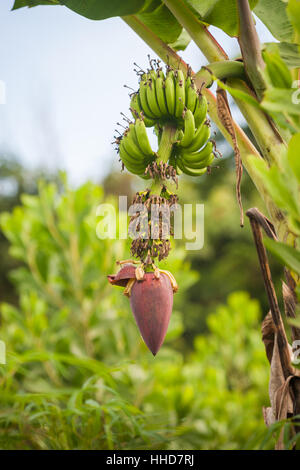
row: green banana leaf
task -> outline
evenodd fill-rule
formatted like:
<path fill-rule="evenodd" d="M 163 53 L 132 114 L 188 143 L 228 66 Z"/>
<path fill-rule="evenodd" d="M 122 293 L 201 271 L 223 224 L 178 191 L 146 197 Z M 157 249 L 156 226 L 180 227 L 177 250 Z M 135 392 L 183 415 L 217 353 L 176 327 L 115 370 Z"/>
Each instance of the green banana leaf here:
<path fill-rule="evenodd" d="M 267 51 L 271 50 L 272 51 L 274 47 L 278 48 L 278 49 L 280 56 L 287 66 L 287 67 L 291 69 L 300 67 L 300 45 L 295 43 L 282 42 L 280 43 L 265 43 L 264 46 Z"/>
<path fill-rule="evenodd" d="M 286 9 L 287 3 L 281 0 L 260 0 L 254 8 L 254 12 L 259 18 L 267 27 L 276 39 L 280 41 L 292 42 L 294 34 L 293 27 L 287 13 Z"/>
<path fill-rule="evenodd" d="M 264 243 L 267 249 L 273 254 L 286 266 L 299 275 L 300 275 L 300 252 L 290 246 L 280 242 L 277 242 L 268 238 L 264 239 Z"/>

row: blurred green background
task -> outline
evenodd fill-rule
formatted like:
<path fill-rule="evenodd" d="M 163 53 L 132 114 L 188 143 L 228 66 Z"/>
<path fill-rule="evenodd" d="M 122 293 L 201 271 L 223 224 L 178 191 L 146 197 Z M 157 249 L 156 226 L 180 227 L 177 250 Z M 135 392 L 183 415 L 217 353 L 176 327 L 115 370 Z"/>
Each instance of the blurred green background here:
<path fill-rule="evenodd" d="M 3 154 L 1 161 L 1 272 L 1 318 L 0 339 L 6 342 L 8 364 L 0 366 L 0 449 L 249 449 L 272 446 L 272 436 L 263 442 L 266 431 L 262 416 L 262 407 L 268 405 L 269 366 L 265 354 L 260 331 L 261 320 L 268 308 L 248 220 L 242 230 L 239 225 L 239 210 L 235 198 L 235 174 L 233 156 L 225 154 L 211 174 L 197 179 L 180 178 L 179 202 L 205 203 L 205 245 L 201 251 L 185 251 L 183 242 L 176 242 L 167 261 L 160 264 L 175 275 L 180 287 L 174 298 L 174 308 L 166 341 L 155 359 L 142 342 L 127 300 L 122 294 L 122 289 L 108 285 L 106 275 L 116 271 L 116 260 L 129 258 L 129 245 L 127 241 L 99 240 L 96 235 L 96 207 L 103 202 L 117 203 L 117 195 L 131 195 L 146 182 L 114 170 L 99 184 L 89 182 L 74 188 L 69 186 L 66 175 L 24 168 L 17 157 Z M 244 209 L 255 206 L 265 211 L 254 186 L 245 173 L 242 186 Z M 273 262 L 272 269 L 276 286 L 280 286 L 281 268 Z"/>

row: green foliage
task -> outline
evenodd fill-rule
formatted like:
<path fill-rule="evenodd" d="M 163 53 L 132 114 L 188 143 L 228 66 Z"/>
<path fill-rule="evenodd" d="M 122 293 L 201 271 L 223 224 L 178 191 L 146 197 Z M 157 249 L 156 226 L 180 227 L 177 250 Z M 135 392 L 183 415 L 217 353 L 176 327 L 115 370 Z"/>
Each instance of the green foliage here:
<path fill-rule="evenodd" d="M 39 196 L 22 196 L 22 205 L 1 216 L 1 225 L 11 244 L 11 254 L 22 262 L 22 266 L 11 272 L 21 298 L 18 307 L 5 303 L 1 306 L 2 324 L 0 335 L 7 347 L 7 364 L 0 367 L 0 447 L 6 449 L 62 449 L 209 448 L 213 449 L 249 447 L 250 438 L 264 430 L 260 407 L 267 402 L 268 367 L 258 327 L 260 312 L 257 302 L 244 293 L 232 294 L 228 299 L 228 305 L 220 307 L 207 318 L 208 336 L 196 336 L 194 351 L 185 358 L 176 346 L 183 331 L 183 313 L 185 309 L 185 292 L 198 278 L 184 260 L 184 249 L 173 250 L 167 265 L 177 278 L 182 293 L 175 297 L 175 306 L 166 342 L 156 359 L 152 357 L 139 336 L 128 302 L 120 289 L 109 287 L 105 274 L 115 271 L 115 260 L 126 257 L 128 247 L 124 241 L 98 240 L 96 234 L 96 206 L 104 200 L 101 188 L 88 183 L 73 191 L 66 184 L 60 192 L 54 184 L 40 184 Z"/>
<path fill-rule="evenodd" d="M 211 175 L 204 176 L 200 184 L 187 178 L 179 189 L 179 199 L 181 203 L 205 203 L 204 246 L 202 250 L 187 252 L 188 260 L 191 260 L 193 269 L 199 273 L 200 278 L 188 291 L 184 320 L 185 330 L 184 339 L 186 339 L 184 347 L 190 348 L 189 338 L 198 333 L 206 332 L 206 325 L 205 321 L 208 313 L 215 310 L 218 304 L 223 303 L 230 292 L 238 290 L 245 290 L 259 300 L 264 314 L 269 309 L 268 304 L 262 281 L 261 273 L 249 223 L 242 229 L 239 224 L 239 211 L 234 188 L 235 180 L 233 156 L 225 156 L 216 160 L 216 166 Z M 262 203 L 255 187 L 246 173 L 244 173 L 242 185 L 243 204 L 245 208 L 256 207 L 265 213 L 266 209 Z M 281 290 L 282 268 L 276 259 L 271 259 L 271 266 L 274 283 L 277 290 Z M 222 143 L 217 141 L 218 148 L 222 150 Z"/>
<path fill-rule="evenodd" d="M 15 0 L 12 10 L 15 10 L 24 7 L 34 7 L 40 5 L 59 5 L 62 3 L 58 0 Z"/>
<path fill-rule="evenodd" d="M 96 0 L 89 0 L 89 2 L 82 0 L 15 0 L 13 7 L 13 10 L 25 7 L 32 7 L 40 5 L 64 5 L 77 13 L 90 19 L 99 20 L 115 16 L 122 16 L 136 13 L 143 9 L 144 7 L 151 11 L 151 6 L 155 7 L 157 2 L 153 1 L 145 0 L 141 2 L 141 0 L 128 0 L 124 2 L 121 0 L 115 0 L 108 2 L 100 2 Z"/>
<path fill-rule="evenodd" d="M 300 5 L 298 0 L 289 0 L 288 2 L 287 11 L 288 15 L 293 26 L 298 35 L 300 35 Z"/>
<path fill-rule="evenodd" d="M 273 165 L 269 168 L 263 160 L 252 159 L 252 163 L 253 167 L 257 173 L 264 181 L 264 183 L 270 195 L 283 212 L 286 212 L 289 217 L 289 225 L 291 232 L 298 234 L 300 233 L 300 208 L 298 182 L 299 175 L 298 174 L 298 148 L 297 144 L 299 140 L 300 134 L 295 134 L 291 140 L 287 151 L 283 155 L 279 156 L 277 165 Z"/>
<path fill-rule="evenodd" d="M 269 168 L 263 160 L 252 160 L 252 164 L 259 176 L 263 178 L 266 187 L 269 193 L 280 209 L 288 215 L 288 223 L 289 235 L 292 236 L 293 246 L 290 246 L 289 240 L 284 242 L 279 242 L 268 239 L 265 240 L 265 245 L 277 258 L 285 266 L 292 270 L 295 274 L 300 275 L 300 255 L 299 246 L 297 243 L 297 238 L 300 234 L 300 212 L 299 189 L 300 174 L 299 165 L 299 153 L 300 133 L 293 135 L 290 141 L 286 153 L 279 158 L 277 165 L 273 165 Z"/>
<path fill-rule="evenodd" d="M 239 27 L 238 21 L 237 2 L 234 0 L 185 0 L 186 4 L 193 9 L 193 10 L 202 21 L 207 24 L 213 25 L 222 29 L 226 33 L 231 36 L 237 36 Z M 251 10 L 257 4 L 258 0 L 250 0 Z"/>
<path fill-rule="evenodd" d="M 182 32 L 182 28 L 170 11 L 164 4 L 160 4 L 156 10 L 152 12 L 140 13 L 137 15 L 139 19 L 157 35 L 161 39 L 168 44 L 174 43 L 178 39 Z M 182 49 L 185 49 L 191 39 L 187 36 L 186 38 L 187 42 L 183 45 Z"/>
<path fill-rule="evenodd" d="M 300 252 L 290 246 L 280 242 L 276 242 L 267 238 L 264 242 L 267 248 L 286 266 L 299 275 L 300 275 Z"/>
<path fill-rule="evenodd" d="M 292 42 L 293 38 L 293 28 L 287 14 L 286 7 L 287 2 L 282 0 L 259 0 L 258 3 L 254 9 L 254 12 L 267 27 L 273 35 L 277 40 L 282 41 Z"/>
<path fill-rule="evenodd" d="M 280 42 L 282 43 L 266 43 L 265 46 L 267 49 L 271 47 L 272 49 L 275 45 L 275 47 L 278 48 L 280 56 L 285 63 L 289 68 L 295 68 L 300 66 L 300 47 L 298 44 L 285 42 Z"/>

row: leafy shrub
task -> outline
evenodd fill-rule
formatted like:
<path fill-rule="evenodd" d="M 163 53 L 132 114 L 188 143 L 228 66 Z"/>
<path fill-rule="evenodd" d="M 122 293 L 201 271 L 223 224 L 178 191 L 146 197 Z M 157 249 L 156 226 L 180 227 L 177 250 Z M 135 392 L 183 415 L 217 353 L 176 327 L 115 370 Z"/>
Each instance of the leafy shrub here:
<path fill-rule="evenodd" d="M 127 241 L 99 240 L 96 235 L 96 206 L 105 200 L 102 189 L 90 183 L 71 191 L 66 182 L 63 191 L 58 191 L 56 185 L 40 183 L 39 196 L 22 196 L 22 206 L 1 216 L 2 228 L 11 245 L 10 254 L 24 264 L 11 273 L 20 296 L 18 308 L 6 303 L 1 306 L 2 324 L 0 335 L 7 347 L 7 364 L 0 367 L 0 448 L 66 449 L 205 448 L 215 449 L 248 447 L 248 440 L 264 431 L 261 408 L 267 401 L 268 367 L 259 333 L 260 310 L 257 301 L 251 300 L 246 293 L 234 293 L 228 299 L 228 305 L 220 307 L 208 317 L 208 335 L 196 337 L 193 352 L 186 357 L 181 353 L 185 299 L 184 292 L 198 277 L 184 260 L 184 250 L 173 249 L 167 265 L 178 280 L 181 292 L 175 296 L 175 306 L 165 344 L 155 360 L 144 345 L 131 314 L 128 301 L 117 288 L 111 289 L 105 275 L 115 271 L 115 260 L 128 257 Z"/>

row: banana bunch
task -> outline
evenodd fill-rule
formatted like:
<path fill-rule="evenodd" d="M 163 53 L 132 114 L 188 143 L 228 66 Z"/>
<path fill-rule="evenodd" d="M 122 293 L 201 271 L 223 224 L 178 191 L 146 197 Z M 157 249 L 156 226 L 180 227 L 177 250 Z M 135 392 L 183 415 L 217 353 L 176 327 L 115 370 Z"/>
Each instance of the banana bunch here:
<path fill-rule="evenodd" d="M 167 121 L 174 120 L 178 121 L 179 126 L 182 125 L 183 113 L 186 107 L 194 114 L 196 125 L 198 126 L 204 118 L 203 113 L 206 107 L 205 116 L 207 111 L 207 103 L 205 98 L 198 93 L 192 77 L 188 74 L 187 77 L 180 69 L 175 70 L 168 66 L 166 76 L 159 66 L 157 69 L 151 68 L 148 72 L 141 75 L 140 85 L 138 92 L 134 93 L 131 98 L 130 109 L 134 119 L 143 116 L 146 127 L 152 127 L 158 124 L 162 125 Z"/>
<path fill-rule="evenodd" d="M 200 99 L 201 112 L 198 113 L 197 118 L 198 123 L 196 128 L 196 121 L 195 114 L 192 113 L 190 109 L 186 109 L 183 114 L 184 116 L 184 131 L 179 131 L 178 136 L 178 140 L 176 149 L 170 160 L 170 164 L 176 168 L 178 175 L 182 172 L 190 176 L 200 176 L 207 171 L 207 167 L 211 165 L 214 159 L 213 144 L 208 140 L 210 136 L 210 127 L 205 123 L 207 108 L 206 100 L 201 102 Z"/>
<path fill-rule="evenodd" d="M 150 177 L 144 174 L 147 167 L 155 158 L 155 155 L 151 147 L 146 130 L 145 124 L 143 119 L 139 118 L 133 123 L 130 123 L 123 135 L 119 140 L 119 154 L 122 161 L 127 170 L 136 175 L 138 175 L 144 178 L 148 178 Z"/>

